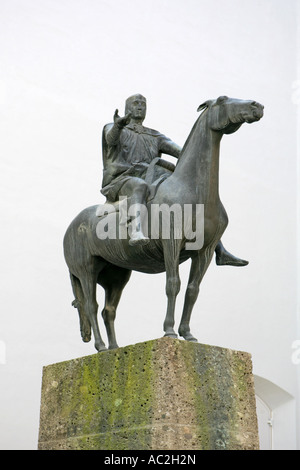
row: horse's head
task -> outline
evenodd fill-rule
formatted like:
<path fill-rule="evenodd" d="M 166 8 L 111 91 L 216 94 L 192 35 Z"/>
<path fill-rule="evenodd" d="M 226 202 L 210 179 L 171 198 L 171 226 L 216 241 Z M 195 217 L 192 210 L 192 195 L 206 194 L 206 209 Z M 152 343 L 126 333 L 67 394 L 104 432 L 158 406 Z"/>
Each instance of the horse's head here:
<path fill-rule="evenodd" d="M 260 120 L 263 115 L 263 106 L 255 101 L 249 100 L 242 100 L 226 97 L 228 96 L 221 96 L 217 99 L 207 101 L 198 107 L 198 111 L 206 109 L 208 114 L 207 117 L 210 128 L 215 131 L 219 131 L 222 133 L 229 134 L 235 132 L 244 122 L 251 123 Z"/>

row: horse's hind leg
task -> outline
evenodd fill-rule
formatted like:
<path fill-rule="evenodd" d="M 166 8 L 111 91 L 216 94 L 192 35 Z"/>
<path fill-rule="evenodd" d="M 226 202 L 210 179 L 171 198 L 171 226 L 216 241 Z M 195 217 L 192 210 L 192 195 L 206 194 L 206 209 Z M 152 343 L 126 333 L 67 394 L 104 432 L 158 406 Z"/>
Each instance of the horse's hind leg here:
<path fill-rule="evenodd" d="M 129 270 L 111 265 L 107 265 L 101 272 L 98 277 L 98 282 L 105 290 L 105 305 L 102 314 L 107 333 L 109 345 L 109 349 L 113 349 L 118 348 L 115 332 L 114 323 L 116 315 L 116 311 L 123 290 L 130 278 L 131 272 Z"/>
<path fill-rule="evenodd" d="M 84 296 L 81 285 L 80 280 L 74 275 L 70 271 L 70 277 L 73 291 L 75 299 L 72 304 L 78 311 L 80 323 L 80 329 L 82 340 L 85 342 L 89 342 L 91 338 L 91 325 L 87 316 L 86 315 L 83 304 L 84 300 Z"/>

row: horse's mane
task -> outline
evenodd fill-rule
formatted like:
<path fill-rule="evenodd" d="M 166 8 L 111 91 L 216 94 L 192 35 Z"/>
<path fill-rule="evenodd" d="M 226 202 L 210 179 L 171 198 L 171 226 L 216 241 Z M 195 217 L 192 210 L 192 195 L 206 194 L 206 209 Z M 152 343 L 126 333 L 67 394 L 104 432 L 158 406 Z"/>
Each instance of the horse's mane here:
<path fill-rule="evenodd" d="M 206 102 L 199 106 L 197 110 L 199 113 L 199 111 L 203 111 L 200 115 L 195 122 L 185 143 L 181 151 L 180 156 L 178 160 L 179 161 L 186 148 L 190 141 L 195 129 L 198 124 L 199 120 L 201 120 L 203 117 L 209 106 L 209 102 L 207 100 Z"/>

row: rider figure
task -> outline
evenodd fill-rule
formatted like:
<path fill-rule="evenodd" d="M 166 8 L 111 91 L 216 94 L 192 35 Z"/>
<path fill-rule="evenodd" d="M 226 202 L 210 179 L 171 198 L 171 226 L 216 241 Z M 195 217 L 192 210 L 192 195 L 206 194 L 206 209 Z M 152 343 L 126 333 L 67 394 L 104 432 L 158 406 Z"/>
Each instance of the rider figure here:
<path fill-rule="evenodd" d="M 149 193 L 149 187 L 145 181 L 146 173 L 150 163 L 156 158 L 160 157 L 162 153 L 170 155 L 176 158 L 180 156 L 181 148 L 169 138 L 155 130 L 143 126 L 143 122 L 146 116 L 146 98 L 138 94 L 129 97 L 126 101 L 124 117 L 120 117 L 116 109 L 114 116 L 114 122 L 104 126 L 102 138 L 103 164 L 103 177 L 101 193 L 106 197 L 108 202 L 115 202 L 120 197 L 129 197 L 131 204 L 135 204 L 137 211 L 139 206 L 145 204 Z M 227 252 L 220 241 L 216 249 L 216 261 L 218 265 L 245 266 L 248 262 L 235 257 Z M 131 245 L 149 243 L 149 238 L 144 235 L 141 229 L 133 232 L 129 241 Z"/>
<path fill-rule="evenodd" d="M 139 206 L 145 204 L 149 191 L 148 185 L 145 181 L 146 173 L 150 163 L 157 157 L 164 153 L 178 158 L 180 154 L 181 148 L 164 135 L 155 130 L 147 128 L 142 125 L 146 115 L 146 100 L 142 95 L 138 94 L 130 97 L 126 100 L 125 113 L 125 117 L 119 117 L 118 110 L 115 111 L 113 124 L 109 124 L 104 127 L 103 134 L 103 150 L 104 170 L 102 188 L 101 192 L 107 198 L 108 202 L 115 202 L 119 196 L 130 198 L 131 205 L 135 205 L 136 211 L 138 211 Z M 129 243 L 132 245 L 146 243 L 150 240 L 145 237 L 141 229 L 132 233 Z"/>

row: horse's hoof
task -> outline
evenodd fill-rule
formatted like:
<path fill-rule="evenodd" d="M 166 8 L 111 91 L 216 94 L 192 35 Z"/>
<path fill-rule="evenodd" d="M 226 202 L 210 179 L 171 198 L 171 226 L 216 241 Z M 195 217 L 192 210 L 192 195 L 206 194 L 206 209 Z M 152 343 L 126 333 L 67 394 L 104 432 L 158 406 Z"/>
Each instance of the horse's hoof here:
<path fill-rule="evenodd" d="M 185 338 L 186 341 L 198 343 L 198 340 L 194 337 L 193 336 Z"/>
<path fill-rule="evenodd" d="M 107 349 L 104 344 L 99 346 L 97 345 L 95 345 L 95 347 L 98 352 L 102 352 L 107 351 Z"/>
<path fill-rule="evenodd" d="M 179 338 L 177 337 L 179 336 L 175 333 L 167 333 L 163 336 L 165 337 L 169 337 L 175 339 Z"/>
<path fill-rule="evenodd" d="M 197 343 L 198 341 L 193 335 L 189 334 L 187 335 L 183 335 L 183 337 L 186 341 L 193 342 Z"/>
<path fill-rule="evenodd" d="M 190 332 L 186 333 L 181 333 L 179 330 L 179 335 L 185 339 L 187 341 L 191 342 L 195 342 L 197 343 L 198 341 Z"/>

